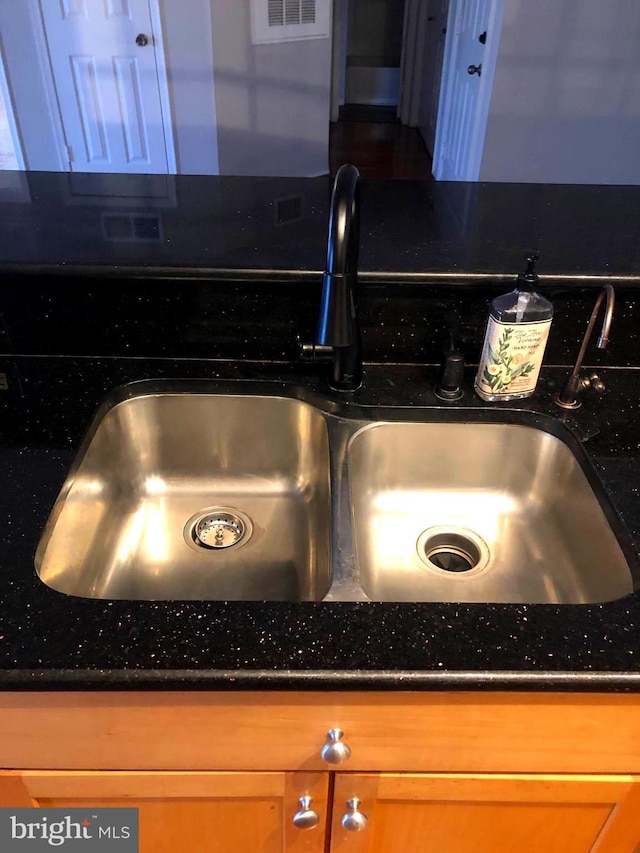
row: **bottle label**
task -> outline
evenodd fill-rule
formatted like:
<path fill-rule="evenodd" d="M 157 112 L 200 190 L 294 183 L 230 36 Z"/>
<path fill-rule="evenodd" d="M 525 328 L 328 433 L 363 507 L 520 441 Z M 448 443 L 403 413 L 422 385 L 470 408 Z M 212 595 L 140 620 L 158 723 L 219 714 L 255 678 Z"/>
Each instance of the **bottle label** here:
<path fill-rule="evenodd" d="M 476 380 L 476 386 L 488 395 L 494 395 L 532 392 L 536 386 L 551 324 L 551 319 L 529 323 L 503 323 L 493 318 L 489 317 L 481 359 Z"/>

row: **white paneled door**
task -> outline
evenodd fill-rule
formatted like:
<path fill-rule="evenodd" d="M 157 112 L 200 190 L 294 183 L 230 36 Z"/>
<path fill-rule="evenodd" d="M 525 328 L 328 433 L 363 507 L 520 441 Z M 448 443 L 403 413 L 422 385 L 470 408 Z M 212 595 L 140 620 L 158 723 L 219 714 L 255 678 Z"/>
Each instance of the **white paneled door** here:
<path fill-rule="evenodd" d="M 504 0 L 450 0 L 441 92 L 437 119 L 433 171 L 438 180 L 478 181 L 499 42 Z"/>
<path fill-rule="evenodd" d="M 427 18 L 425 30 L 424 49 L 423 85 L 420 94 L 418 126 L 429 152 L 433 157 L 436 130 L 446 32 L 449 0 L 429 0 L 427 7 Z"/>
<path fill-rule="evenodd" d="M 158 32 L 155 38 L 150 7 L 157 0 L 39 0 L 48 51 L 65 138 L 70 170 L 82 172 L 164 173 L 170 171 L 164 122 L 170 119 L 163 114 L 159 68 L 164 69 L 164 63 L 159 61 Z"/>

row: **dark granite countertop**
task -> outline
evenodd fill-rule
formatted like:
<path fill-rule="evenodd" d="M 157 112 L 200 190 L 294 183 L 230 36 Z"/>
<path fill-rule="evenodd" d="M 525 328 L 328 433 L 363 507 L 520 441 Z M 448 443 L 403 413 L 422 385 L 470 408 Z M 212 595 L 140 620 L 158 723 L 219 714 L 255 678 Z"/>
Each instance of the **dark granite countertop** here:
<path fill-rule="evenodd" d="M 252 379 L 325 391 L 320 369 L 298 364 L 295 338 L 312 334 L 318 305 L 329 183 L 322 179 L 279 186 L 283 198 L 304 194 L 302 219 L 274 243 L 279 224 L 260 222 L 245 241 L 243 229 L 256 205 L 267 211 L 266 179 L 217 179 L 228 224 L 228 236 L 211 237 L 210 197 L 202 198 L 202 179 L 177 179 L 175 189 L 184 206 L 170 209 L 177 222 L 169 245 L 98 241 L 89 203 L 64 202 L 51 188 L 69 181 L 69 176 L 27 175 L 33 210 L 22 202 L 0 204 L 0 369 L 8 387 L 0 393 L 0 689 L 414 689 L 640 690 L 640 590 L 618 601 L 598 605 L 418 604 L 326 602 L 105 601 L 67 597 L 43 585 L 34 571 L 34 554 L 42 529 L 84 433 L 104 396 L 117 386 L 144 378 L 192 378 L 241 383 Z M 537 241 L 548 276 L 541 286 L 557 308 L 542 376 L 536 395 L 519 405 L 524 411 L 553 412 L 551 397 L 574 358 L 595 294 L 608 271 L 618 277 L 618 304 L 609 351 L 588 356 L 588 365 L 601 368 L 608 391 L 564 419 L 578 436 L 640 553 L 640 436 L 636 422 L 640 368 L 637 230 L 640 191 L 628 188 L 563 188 L 521 186 L 517 192 L 471 185 L 408 184 L 395 190 L 407 204 L 382 210 L 390 189 L 365 185 L 364 199 L 378 212 L 364 228 L 361 309 L 366 366 L 364 383 L 349 405 L 438 406 L 432 390 L 443 348 L 452 334 L 469 362 L 465 396 L 457 407 L 485 408 L 470 390 L 489 298 L 506 287 L 500 281 L 518 269 L 520 256 Z M 455 238 L 440 207 L 443 194 L 471 205 Z M 463 270 L 483 276 L 482 288 L 448 275 Z M 104 207 L 95 210 L 100 227 L 124 228 L 125 222 L 104 224 Z M 211 264 L 204 234 L 220 242 Z M 185 214 L 184 197 L 202 212 Z M 229 268 L 259 272 L 229 275 Z M 80 184 L 86 195 L 97 184 Z M 237 202 L 238 221 L 229 213 Z"/>
<path fill-rule="evenodd" d="M 0 265 L 6 268 L 25 265 L 52 268 L 104 267 L 108 276 L 124 268 L 154 270 L 162 277 L 170 269 L 207 277 L 214 270 L 318 272 L 323 267 L 326 251 L 326 229 L 332 180 L 327 176 L 313 179 L 101 174 L 4 172 L 0 195 Z M 640 272 L 640 191 L 634 186 L 582 186 L 385 180 L 362 182 L 362 215 L 360 269 L 373 277 L 408 277 L 429 280 L 435 276 L 505 274 L 519 270 L 524 252 L 535 246 L 541 251 L 540 273 L 551 276 L 603 274 L 637 278 Z"/>

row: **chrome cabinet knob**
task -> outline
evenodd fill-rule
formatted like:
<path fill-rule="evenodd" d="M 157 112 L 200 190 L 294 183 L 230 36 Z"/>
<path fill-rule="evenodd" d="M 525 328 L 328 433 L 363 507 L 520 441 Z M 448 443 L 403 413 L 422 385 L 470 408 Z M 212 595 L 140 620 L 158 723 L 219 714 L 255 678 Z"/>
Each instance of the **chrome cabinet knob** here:
<path fill-rule="evenodd" d="M 142 47 L 146 46 L 149 42 L 149 38 L 143 33 L 141 33 L 136 36 L 135 42 L 137 46 Z"/>
<path fill-rule="evenodd" d="M 355 797 L 348 800 L 346 805 L 348 810 L 343 816 L 341 820 L 341 824 L 344 829 L 351 832 L 358 832 L 365 829 L 368 823 L 368 817 L 360 810 L 361 800 Z"/>
<path fill-rule="evenodd" d="M 468 74 L 471 75 L 478 74 L 476 75 L 481 76 L 482 68 L 482 64 L 476 65 L 472 64 L 468 66 L 467 71 Z"/>
<path fill-rule="evenodd" d="M 321 750 L 321 755 L 322 759 L 331 764 L 340 764 L 347 760 L 351 754 L 351 750 L 349 746 L 342 741 L 345 732 L 338 728 L 332 728 L 327 733 L 328 740 Z"/>
<path fill-rule="evenodd" d="M 303 796 L 299 798 L 300 809 L 293 816 L 292 821 L 295 826 L 300 829 L 312 829 L 318 824 L 320 819 L 318 814 L 310 808 L 313 801 L 310 796 Z"/>

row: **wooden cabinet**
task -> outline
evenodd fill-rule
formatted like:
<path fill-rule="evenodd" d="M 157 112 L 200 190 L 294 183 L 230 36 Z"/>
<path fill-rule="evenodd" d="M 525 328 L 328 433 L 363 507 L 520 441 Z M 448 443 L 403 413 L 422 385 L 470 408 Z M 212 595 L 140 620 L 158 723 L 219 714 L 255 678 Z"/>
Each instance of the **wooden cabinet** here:
<path fill-rule="evenodd" d="M 141 853 L 182 850 L 311 853 L 534 853 L 633 853 L 640 844 L 640 699 L 634 696 L 417 693 L 394 694 L 270 693 L 0 693 L 0 799 L 0 806 L 135 806 L 140 809 Z M 340 765 L 329 765 L 321 756 L 328 728 L 342 727 L 352 754 Z M 309 796 L 319 821 L 310 829 L 300 829 L 292 822 L 303 796 Z"/>
<path fill-rule="evenodd" d="M 136 806 L 139 810 L 141 853 L 174 853 L 177 849 L 225 853 L 252 851 L 264 853 L 388 853 L 538 853 L 632 853 L 640 839 L 640 780 L 633 777 L 470 774 L 380 774 L 336 773 L 332 800 L 328 800 L 330 773 L 114 772 L 6 771 L 0 774 L 0 806 L 58 807 L 62 808 Z M 318 815 L 318 824 L 304 830 L 295 826 L 293 819 L 300 806 L 299 797 L 311 796 L 311 807 Z M 361 827 L 360 831 L 342 826 L 345 815 Z"/>
<path fill-rule="evenodd" d="M 552 776 L 548 775 L 338 774 L 335 780 L 331 853 L 485 853 L 623 853 L 632 853 L 640 841 L 640 777 Z M 365 829 L 359 832 L 347 831 L 341 825 L 342 816 L 349 813 L 347 803 L 355 797 L 362 801 L 358 808 L 367 818 Z"/>
<path fill-rule="evenodd" d="M 26 771 L 0 774 L 0 806 L 21 806 L 74 808 L 81 807 L 137 807 L 139 811 L 140 853 L 175 853 L 180 850 L 202 853 L 283 853 L 324 853 L 329 774 L 246 772 L 229 773 L 93 772 Z M 299 807 L 298 798 L 306 794 L 313 797 L 313 806 L 320 818 L 318 825 L 310 830 L 299 830 L 291 820 Z"/>

